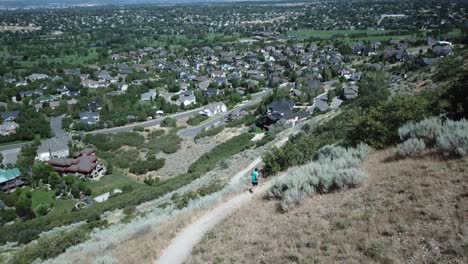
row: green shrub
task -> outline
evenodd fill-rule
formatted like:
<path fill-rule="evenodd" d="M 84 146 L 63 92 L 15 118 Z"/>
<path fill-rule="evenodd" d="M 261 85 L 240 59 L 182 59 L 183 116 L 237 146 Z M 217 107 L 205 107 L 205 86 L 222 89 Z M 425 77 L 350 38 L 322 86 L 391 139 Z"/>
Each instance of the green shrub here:
<path fill-rule="evenodd" d="M 0 209 L 0 225 L 2 225 L 9 222 L 13 221 L 17 218 L 16 211 L 13 209 Z"/>
<path fill-rule="evenodd" d="M 161 136 L 165 134 L 165 131 L 162 129 L 157 129 L 155 130 L 154 130 L 149 133 L 148 132 L 147 138 L 150 139 L 154 139 Z"/>
<path fill-rule="evenodd" d="M 87 134 L 84 138 L 84 143 L 94 145 L 99 151 L 114 151 L 119 149 L 123 146 L 131 146 L 139 148 L 143 147 L 145 139 L 144 136 L 139 133 L 135 132 L 121 132 L 116 134 L 98 134 L 94 135 L 92 134 Z"/>
<path fill-rule="evenodd" d="M 302 166 L 290 169 L 287 173 L 288 176 L 282 178 L 275 182 L 268 192 L 269 196 L 280 200 L 281 208 L 286 211 L 302 202 L 306 197 L 310 197 L 316 193 L 328 193 L 337 190 L 358 187 L 366 178 L 366 174 L 357 168 L 369 152 L 369 148 L 364 145 L 360 145 L 355 149 L 346 149 L 341 147 L 331 146 L 326 146 L 318 151 L 317 157 L 314 161 Z"/>
<path fill-rule="evenodd" d="M 166 160 L 162 159 L 149 159 L 142 161 L 140 160 L 136 162 L 130 166 L 130 172 L 139 175 L 144 174 L 150 171 L 156 171 L 164 166 Z"/>
<path fill-rule="evenodd" d="M 35 229 L 24 229 L 26 230 L 21 230 L 18 234 L 18 243 L 23 244 L 25 244 L 29 242 L 34 239 L 35 239 L 35 237 L 39 235 L 39 231 Z"/>
<path fill-rule="evenodd" d="M 16 212 L 18 216 L 22 218 L 27 219 L 34 217 L 34 214 L 31 207 L 32 206 L 32 202 L 31 199 L 22 194 L 19 197 L 15 204 Z"/>
<path fill-rule="evenodd" d="M 252 134 L 245 133 L 234 137 L 212 149 L 211 151 L 203 155 L 189 167 L 189 173 L 194 173 L 194 172 L 202 174 L 207 172 L 216 167 L 216 166 L 220 161 L 230 157 L 235 154 L 239 153 L 252 145 L 251 139 L 254 138 Z"/>
<path fill-rule="evenodd" d="M 428 118 L 416 123 L 414 122 L 410 122 L 402 126 L 398 130 L 398 134 L 402 140 L 406 140 L 412 138 L 417 138 L 423 140 L 424 143 L 431 147 L 435 146 L 436 137 L 441 131 L 443 120 L 437 117 L 431 117 L 433 118 Z"/>
<path fill-rule="evenodd" d="M 175 153 L 180 147 L 182 140 L 176 133 L 175 131 L 171 131 L 170 133 L 159 137 L 151 139 L 147 144 L 146 147 L 154 153 L 156 153 L 160 151 L 162 151 L 167 154 Z"/>
<path fill-rule="evenodd" d="M 195 139 L 198 139 L 207 137 L 211 137 L 216 135 L 220 133 L 224 130 L 224 128 L 223 126 L 220 126 L 211 128 L 207 129 L 204 129 L 195 136 Z"/>
<path fill-rule="evenodd" d="M 17 199 L 17 195 L 14 193 L 9 194 L 2 191 L 0 191 L 0 200 L 1 200 L 9 207 L 13 207 L 15 204 Z"/>
<path fill-rule="evenodd" d="M 180 209 L 187 207 L 190 201 L 197 198 L 203 197 L 210 194 L 217 192 L 223 189 L 224 185 L 216 183 L 201 188 L 196 191 L 194 191 L 188 192 L 182 195 L 178 195 L 176 192 L 171 198 L 177 208 Z"/>
<path fill-rule="evenodd" d="M 133 131 L 138 132 L 144 132 L 145 131 L 144 127 L 140 126 L 135 126 L 133 129 Z"/>
<path fill-rule="evenodd" d="M 269 135 L 264 136 L 261 140 L 255 142 L 255 148 L 257 148 L 263 146 L 268 143 L 274 140 L 275 138 L 274 136 L 267 134 Z"/>
<path fill-rule="evenodd" d="M 404 142 L 398 145 L 397 148 L 396 155 L 400 157 L 404 157 L 413 156 L 419 155 L 426 147 L 424 140 L 416 138 L 411 138 L 409 139 L 408 139 Z"/>
<path fill-rule="evenodd" d="M 187 124 L 191 126 L 196 126 L 205 121 L 209 118 L 208 116 L 200 115 L 196 115 L 191 117 L 187 120 Z"/>
<path fill-rule="evenodd" d="M 43 203 L 39 205 L 38 206 L 35 211 L 38 216 L 43 216 L 47 214 L 50 208 L 49 204 Z"/>
<path fill-rule="evenodd" d="M 255 123 L 256 122 L 256 118 L 254 115 L 250 114 L 240 119 L 235 120 L 231 121 L 226 124 L 226 127 L 237 127 L 241 125 L 249 126 Z"/>
<path fill-rule="evenodd" d="M 399 140 L 398 129 L 403 125 L 411 121 L 419 121 L 426 117 L 429 113 L 429 105 L 427 101 L 420 97 L 399 96 L 392 98 L 389 102 L 384 102 L 370 109 L 368 113 L 364 113 L 354 112 L 351 120 L 352 124 L 347 137 L 348 140 L 353 146 L 363 142 L 375 148 L 382 148 L 391 144 L 395 143 Z"/>
<path fill-rule="evenodd" d="M 436 139 L 436 147 L 438 151 L 442 153 L 460 157 L 468 155 L 468 123 L 465 119 L 458 121 L 447 120 L 444 124 L 439 134 Z"/>
<path fill-rule="evenodd" d="M 86 240 L 89 236 L 89 231 L 86 226 L 75 229 L 69 232 L 63 232 L 60 234 L 52 237 L 48 237 L 40 238 L 36 244 L 29 245 L 24 248 L 20 250 L 13 256 L 12 263 L 16 264 L 20 264 L 31 263 L 35 260 L 39 258 L 45 260 L 50 258 L 55 257 L 64 252 L 69 247 L 77 244 Z"/>
<path fill-rule="evenodd" d="M 161 122 L 161 127 L 176 127 L 177 125 L 177 120 L 173 118 L 169 117 L 164 118 Z"/>
<path fill-rule="evenodd" d="M 415 155 L 419 154 L 426 146 L 429 148 L 434 148 L 438 151 L 443 154 L 455 156 L 464 156 L 468 155 L 468 122 L 463 119 L 459 121 L 447 120 L 443 121 L 442 119 L 436 117 L 432 117 L 416 123 L 411 122 L 400 127 L 399 132 L 401 139 L 408 139 L 398 146 L 398 154 L 403 157 Z"/>
<path fill-rule="evenodd" d="M 136 206 L 134 205 L 130 205 L 126 206 L 123 210 L 123 213 L 126 215 L 130 215 L 134 213 L 136 210 Z"/>
<path fill-rule="evenodd" d="M 119 262 L 111 256 L 104 255 L 106 256 L 100 256 L 96 258 L 93 262 L 93 264 L 115 264 Z"/>

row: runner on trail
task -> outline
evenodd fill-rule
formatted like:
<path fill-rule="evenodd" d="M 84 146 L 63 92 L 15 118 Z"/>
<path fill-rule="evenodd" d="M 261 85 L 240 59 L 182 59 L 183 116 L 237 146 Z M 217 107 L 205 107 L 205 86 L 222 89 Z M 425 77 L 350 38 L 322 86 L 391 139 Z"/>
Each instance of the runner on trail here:
<path fill-rule="evenodd" d="M 251 177 L 252 184 L 252 188 L 249 189 L 249 192 L 253 193 L 254 190 L 258 184 L 258 168 L 254 168 L 256 169 L 252 172 Z"/>

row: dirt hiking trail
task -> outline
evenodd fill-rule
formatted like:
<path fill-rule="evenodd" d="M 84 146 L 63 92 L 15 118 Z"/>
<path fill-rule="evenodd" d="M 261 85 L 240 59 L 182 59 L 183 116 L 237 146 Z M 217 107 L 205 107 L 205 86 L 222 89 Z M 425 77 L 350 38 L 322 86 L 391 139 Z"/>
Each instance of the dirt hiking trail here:
<path fill-rule="evenodd" d="M 175 237 L 164 251 L 155 264 L 182 264 L 190 255 L 193 248 L 200 242 L 204 235 L 227 217 L 236 211 L 243 205 L 250 201 L 255 196 L 257 196 L 265 192 L 273 184 L 274 180 L 270 180 L 262 183 L 262 179 L 260 176 L 260 181 L 261 185 L 257 188 L 253 194 L 248 192 L 247 190 L 220 204 L 211 210 L 194 222 L 189 225 Z M 236 184 L 241 180 L 247 181 L 246 177 L 250 177 L 249 173 L 262 162 L 262 158 L 258 157 L 244 169 L 233 176 L 230 182 L 230 186 Z M 277 148 L 283 146 L 288 140 L 294 130 L 290 130 L 289 133 L 283 134 L 283 138 L 281 140 L 274 144 Z M 316 118 L 314 119 L 318 121 L 326 119 L 336 115 L 336 111 Z M 274 177 L 276 180 L 278 177 Z"/>

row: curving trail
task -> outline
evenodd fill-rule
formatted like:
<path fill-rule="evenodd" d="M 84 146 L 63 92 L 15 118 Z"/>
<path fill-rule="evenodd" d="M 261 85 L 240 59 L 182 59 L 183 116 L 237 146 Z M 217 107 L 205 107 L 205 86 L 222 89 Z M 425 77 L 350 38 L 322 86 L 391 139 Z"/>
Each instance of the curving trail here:
<path fill-rule="evenodd" d="M 204 235 L 219 223 L 238 209 L 243 205 L 250 201 L 253 197 L 265 192 L 273 183 L 272 179 L 267 182 L 263 182 L 256 190 L 254 194 L 252 194 L 247 191 L 243 192 L 220 204 L 192 223 L 188 226 L 172 240 L 170 244 L 155 263 L 158 264 L 182 264 L 190 255 L 193 248 L 200 242 Z M 258 157 L 244 169 L 233 176 L 230 182 L 231 185 L 236 184 L 252 171 L 256 167 L 261 163 L 262 159 Z M 278 141 L 275 146 L 280 147 L 288 141 L 290 134 L 295 130 L 291 130 L 284 134 L 282 140 Z M 336 116 L 336 112 L 333 112 L 314 118 L 316 122 Z"/>

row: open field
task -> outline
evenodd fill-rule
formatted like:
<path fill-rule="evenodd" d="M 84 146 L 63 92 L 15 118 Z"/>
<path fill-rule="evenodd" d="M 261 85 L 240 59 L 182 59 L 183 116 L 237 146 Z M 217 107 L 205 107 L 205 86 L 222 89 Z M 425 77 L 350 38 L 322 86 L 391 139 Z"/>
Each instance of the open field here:
<path fill-rule="evenodd" d="M 410 159 L 394 161 L 388 161 L 394 150 L 373 153 L 363 165 L 364 170 L 370 175 L 366 185 L 358 189 L 325 195 L 319 195 L 305 201 L 301 206 L 287 213 L 279 213 L 277 201 L 270 201 L 260 198 L 246 206 L 224 223 L 208 234 L 194 250 L 188 263 L 334 263 L 339 262 L 356 263 L 465 263 L 468 259 L 468 179 L 466 175 L 468 159 L 446 160 L 436 156 L 424 157 L 416 160 Z"/>
<path fill-rule="evenodd" d="M 314 38 L 318 39 L 325 40 L 336 38 L 350 40 L 384 40 L 394 38 L 406 38 L 411 35 L 404 35 L 397 34 L 397 31 L 393 30 L 308 30 L 302 30 L 292 31 L 287 34 L 290 36 L 307 39 L 308 38 Z"/>
<path fill-rule="evenodd" d="M 422 32 L 422 37 L 418 35 L 405 33 L 404 31 L 400 32 L 397 30 L 378 30 L 374 29 L 370 30 L 313 30 L 306 29 L 293 31 L 288 32 L 287 35 L 301 39 L 301 38 L 305 39 L 312 38 L 320 40 L 327 40 L 337 38 L 337 39 L 355 42 L 356 41 L 381 41 L 392 40 L 419 39 L 424 38 L 427 32 L 426 31 Z M 458 29 L 454 29 L 446 34 L 447 36 L 456 37 L 461 36 L 462 32 Z"/>
<path fill-rule="evenodd" d="M 83 56 L 79 54 L 70 55 L 66 55 L 62 57 L 50 58 L 47 59 L 48 64 L 49 63 L 53 62 L 60 63 L 64 62 L 73 65 L 79 65 L 87 63 L 93 60 L 94 60 L 98 59 L 98 55 L 95 48 L 90 48 L 87 56 Z"/>

